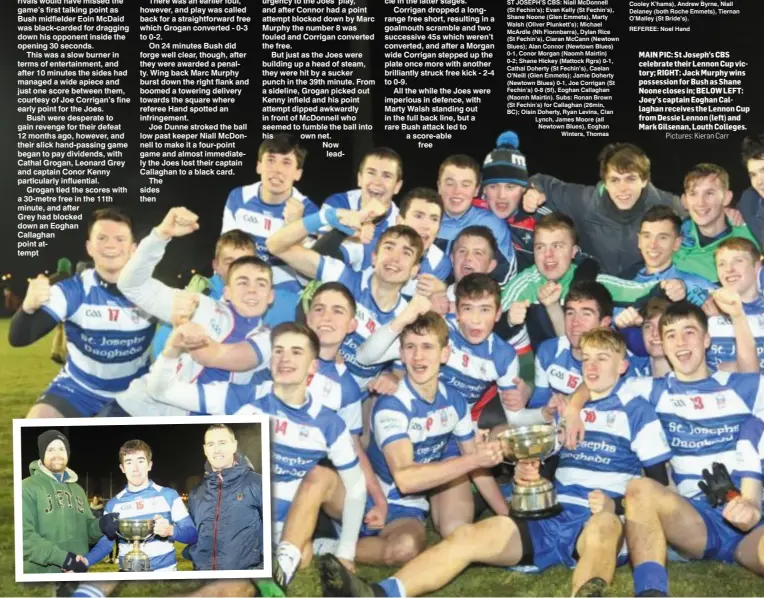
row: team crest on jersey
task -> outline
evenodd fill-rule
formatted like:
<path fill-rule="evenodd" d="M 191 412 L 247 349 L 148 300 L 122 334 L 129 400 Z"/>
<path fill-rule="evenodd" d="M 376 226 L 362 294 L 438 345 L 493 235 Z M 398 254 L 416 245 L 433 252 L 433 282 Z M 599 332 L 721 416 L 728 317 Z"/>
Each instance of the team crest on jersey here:
<path fill-rule="evenodd" d="M 145 506 L 143 501 L 142 499 L 138 499 L 137 501 L 136 499 L 136 509 L 139 510 L 143 510 Z"/>
<path fill-rule="evenodd" d="M 609 427 L 611 427 L 615 424 L 617 415 L 616 413 L 611 411 L 606 414 L 606 422 Z"/>
<path fill-rule="evenodd" d="M 446 426 L 448 422 L 449 418 L 448 412 L 444 410 L 443 409 L 440 413 L 440 418 L 441 424 L 442 426 Z"/>
<path fill-rule="evenodd" d="M 134 309 L 129 310 L 129 316 L 133 324 L 138 324 L 140 320 L 140 315 L 138 309 L 134 308 Z"/>
<path fill-rule="evenodd" d="M 303 425 L 302 424 L 299 428 L 299 437 L 303 439 L 304 439 L 308 438 L 309 434 L 309 430 L 307 426 Z"/>
<path fill-rule="evenodd" d="M 237 492 L 236 498 L 238 501 L 242 501 L 243 499 L 243 493 L 239 492 L 238 494 Z"/>
<path fill-rule="evenodd" d="M 715 397 L 717 408 L 721 410 L 722 410 L 726 408 L 726 398 L 723 394 L 719 394 Z"/>

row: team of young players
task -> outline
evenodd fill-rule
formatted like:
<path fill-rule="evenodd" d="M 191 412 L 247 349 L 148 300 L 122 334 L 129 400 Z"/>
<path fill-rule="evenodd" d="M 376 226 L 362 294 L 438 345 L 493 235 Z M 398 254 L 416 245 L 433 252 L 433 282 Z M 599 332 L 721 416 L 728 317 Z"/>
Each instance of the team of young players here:
<path fill-rule="evenodd" d="M 38 417 L 108 414 L 265 413 L 273 419 L 274 541 L 278 581 L 285 586 L 315 553 L 311 538 L 320 510 L 338 523 L 339 540 L 316 543 L 327 593 L 413 595 L 440 588 L 473 561 L 500 566 L 574 564 L 573 591 L 594 596 L 612 577 L 626 530 L 638 594 L 667 593 L 666 542 L 693 558 L 734 559 L 760 574 L 762 424 L 759 418 L 759 355 L 764 345 L 759 255 L 756 237 L 727 208 L 731 200 L 726 172 L 714 165 L 698 165 L 687 175 L 682 201 L 649 184 L 649 160 L 629 143 L 607 147 L 601 157 L 602 184 L 589 189 L 540 175 L 529 178 L 516 136 L 504 134 L 481 168 L 468 156 L 451 156 L 440 167 L 437 192 L 420 188 L 406 193 L 399 211 L 392 199 L 402 188 L 402 160 L 388 148 L 370 152 L 360 164 L 357 190 L 330 197 L 320 210 L 292 186 L 301 176 L 306 152 L 286 136 L 263 142 L 257 161 L 261 182 L 234 190 L 226 202 L 223 229 L 214 260 L 219 298 L 168 288 L 151 276 L 169 241 L 198 229 L 197 215 L 177 207 L 135 249 L 129 220 L 115 209 L 98 211 L 89 227 L 87 248 L 96 268 L 51 287 L 43 276 L 33 280 L 9 331 L 12 345 L 32 343 L 64 320 L 70 349 L 67 364 L 28 415 Z M 501 447 L 474 424 L 495 382 L 503 409 L 497 427 L 552 421 L 564 412 L 582 441 L 561 451 L 554 479 L 564 513 L 543 521 L 514 520 L 490 469 L 502 461 Z M 707 507 L 697 481 L 714 462 L 726 465 L 743 491 L 723 508 Z M 642 268 L 622 236 L 616 260 L 578 222 L 595 197 L 604 208 L 594 228 L 617 224 L 638 250 Z M 408 564 L 394 577 L 371 588 L 352 575 L 354 562 Z M 157 319 L 174 327 L 150 371 L 149 349 Z M 293 323 L 303 276 L 324 283 L 304 296 L 306 326 Z M 518 373 L 530 343 L 536 354 L 533 394 Z M 496 516 L 474 524 L 472 482 Z M 426 551 L 424 522 L 429 513 L 444 542 Z M 538 463 L 516 468 L 515 479 L 537 479 Z M 764 158 L 764 146 L 745 157 L 751 173 Z M 626 335 L 634 355 L 610 325 L 640 333 Z M 678 493 L 667 487 L 669 462 Z M 579 245 L 598 260 L 577 255 Z M 707 480 L 714 488 L 724 485 L 717 476 Z M 310 250 L 308 237 L 324 235 Z"/>

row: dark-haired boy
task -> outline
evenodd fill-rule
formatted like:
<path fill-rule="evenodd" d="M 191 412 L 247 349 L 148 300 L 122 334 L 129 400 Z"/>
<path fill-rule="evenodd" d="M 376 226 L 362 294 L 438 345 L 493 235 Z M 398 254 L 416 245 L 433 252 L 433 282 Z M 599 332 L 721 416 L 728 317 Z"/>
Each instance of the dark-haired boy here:
<path fill-rule="evenodd" d="M 131 219 L 115 207 L 95 211 L 88 226 L 87 252 L 94 262 L 94 267 L 52 286 L 43 274 L 30 282 L 22 307 L 14 316 L 9 329 L 9 343 L 15 347 L 27 346 L 50 332 L 59 322 L 63 322 L 67 340 L 67 361 L 59 374 L 30 410 L 27 417 L 82 417 L 95 415 L 115 398 L 118 393 L 128 388 L 130 382 L 148 372 L 151 343 L 156 325 L 152 317 L 120 293 L 116 283 L 135 249 Z"/>

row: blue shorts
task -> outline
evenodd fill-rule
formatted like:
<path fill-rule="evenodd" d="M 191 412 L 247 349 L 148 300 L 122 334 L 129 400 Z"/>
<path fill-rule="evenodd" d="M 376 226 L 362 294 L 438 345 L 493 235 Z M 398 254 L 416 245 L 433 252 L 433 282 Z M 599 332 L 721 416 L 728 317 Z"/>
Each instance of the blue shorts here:
<path fill-rule="evenodd" d="M 62 373 L 56 377 L 37 402 L 50 405 L 58 410 L 65 417 L 92 417 L 99 413 L 108 404 L 115 399 L 99 396 L 83 387 L 68 375 Z"/>
<path fill-rule="evenodd" d="M 734 556 L 738 545 L 747 534 L 728 523 L 722 516 L 723 507 L 712 507 L 704 496 L 699 498 L 687 500 L 690 504 L 701 517 L 706 527 L 707 539 L 702 560 L 715 560 L 728 563 L 736 562 Z"/>
<path fill-rule="evenodd" d="M 388 508 L 386 518 L 385 525 L 389 525 L 393 521 L 406 518 L 415 519 L 424 524 L 429 512 L 418 508 L 399 505 L 392 503 L 388 503 Z M 370 529 L 365 522 L 363 522 L 358 537 L 370 537 L 377 536 L 383 529 Z M 373 500 L 367 496 L 365 515 L 373 506 Z"/>

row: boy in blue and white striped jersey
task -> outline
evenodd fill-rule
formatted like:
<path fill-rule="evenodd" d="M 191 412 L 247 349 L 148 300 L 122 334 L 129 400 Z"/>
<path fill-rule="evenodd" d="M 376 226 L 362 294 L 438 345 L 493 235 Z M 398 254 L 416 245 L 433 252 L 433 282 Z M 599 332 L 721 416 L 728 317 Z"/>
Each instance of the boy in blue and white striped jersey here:
<path fill-rule="evenodd" d="M 127 487 L 108 502 L 104 511 L 104 516 L 114 513 L 118 514 L 120 519 L 154 520 L 154 537 L 145 543 L 142 549 L 150 558 L 151 572 L 172 571 L 177 569 L 175 541 L 190 545 L 197 541 L 197 530 L 181 498 L 175 490 L 160 486 L 148 478 L 153 464 L 151 447 L 141 440 L 132 440 L 125 443 L 119 450 L 120 470 L 126 475 Z M 85 557 L 91 566 L 107 557 L 110 553 L 115 540 L 104 535 Z M 124 557 L 132 548 L 131 541 L 118 539 L 119 549 L 120 569 L 122 570 Z"/>

